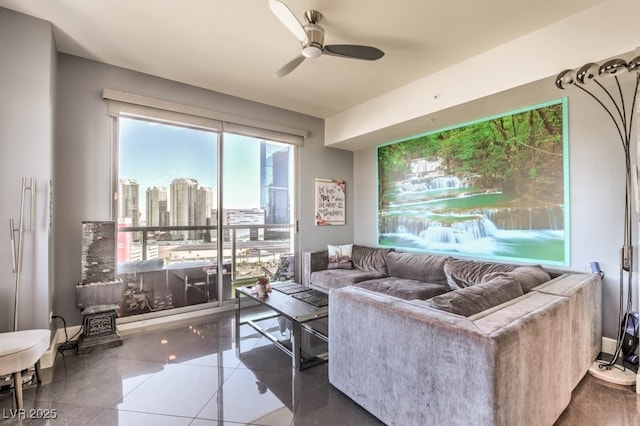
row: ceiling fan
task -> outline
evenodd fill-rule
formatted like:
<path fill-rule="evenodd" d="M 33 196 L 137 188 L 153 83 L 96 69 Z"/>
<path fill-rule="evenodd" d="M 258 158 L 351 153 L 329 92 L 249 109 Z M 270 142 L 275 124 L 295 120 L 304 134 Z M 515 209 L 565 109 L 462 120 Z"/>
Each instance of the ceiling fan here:
<path fill-rule="evenodd" d="M 299 39 L 302 44 L 302 53 L 286 64 L 274 74 L 274 77 L 279 78 L 286 76 L 298 66 L 307 58 L 316 58 L 322 55 L 328 55 L 349 58 L 368 60 L 377 60 L 384 56 L 384 52 L 374 47 L 367 46 L 346 44 L 334 45 L 324 45 L 324 28 L 318 25 L 322 18 L 322 14 L 315 10 L 309 10 L 305 12 L 304 16 L 306 24 L 301 24 L 292 12 L 285 4 L 278 0 L 269 0 L 269 5 L 272 11 L 275 15 L 284 25 L 288 29 Z"/>

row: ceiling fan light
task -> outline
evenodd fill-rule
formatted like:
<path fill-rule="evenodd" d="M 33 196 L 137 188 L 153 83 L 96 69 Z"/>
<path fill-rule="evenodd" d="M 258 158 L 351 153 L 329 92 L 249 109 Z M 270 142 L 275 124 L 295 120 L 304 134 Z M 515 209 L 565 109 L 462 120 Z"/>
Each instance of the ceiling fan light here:
<path fill-rule="evenodd" d="M 302 51 L 302 55 L 307 58 L 316 58 L 322 55 L 322 49 L 319 47 L 315 45 L 309 45 L 304 47 Z"/>
<path fill-rule="evenodd" d="M 565 89 L 569 86 L 575 84 L 575 73 L 572 69 L 568 69 L 561 72 L 556 78 L 555 84 L 557 88 L 561 89 Z"/>
<path fill-rule="evenodd" d="M 601 66 L 599 70 L 599 74 L 605 76 L 611 76 L 623 71 L 627 69 L 627 63 L 622 59 L 614 59 L 609 61 L 608 61 Z"/>
<path fill-rule="evenodd" d="M 599 65 L 595 63 L 589 63 L 582 66 L 578 71 L 576 75 L 576 79 L 580 84 L 585 84 L 592 80 L 599 75 Z"/>

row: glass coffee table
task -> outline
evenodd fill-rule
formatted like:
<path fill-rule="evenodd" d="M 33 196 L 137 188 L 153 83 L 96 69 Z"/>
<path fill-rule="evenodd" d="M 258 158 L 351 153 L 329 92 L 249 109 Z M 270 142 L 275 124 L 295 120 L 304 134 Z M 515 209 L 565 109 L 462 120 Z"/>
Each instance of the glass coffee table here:
<path fill-rule="evenodd" d="M 240 328 L 241 324 L 247 324 L 263 335 L 292 358 L 292 366 L 298 371 L 326 361 L 329 357 L 326 353 L 318 355 L 312 355 L 302 352 L 302 332 L 308 333 L 328 343 L 328 335 L 312 327 L 311 322 L 328 317 L 328 308 L 327 295 L 320 292 L 289 281 L 272 283 L 272 291 L 261 297 L 251 292 L 252 286 L 243 286 L 235 288 L 238 306 L 236 313 L 236 349 L 240 356 Z M 287 340 L 279 340 L 267 330 L 260 326 L 258 322 L 267 319 L 281 316 L 291 322 L 291 338 Z M 248 300 L 256 302 L 269 308 L 269 312 L 243 319 L 241 313 L 244 298 L 245 305 Z"/>

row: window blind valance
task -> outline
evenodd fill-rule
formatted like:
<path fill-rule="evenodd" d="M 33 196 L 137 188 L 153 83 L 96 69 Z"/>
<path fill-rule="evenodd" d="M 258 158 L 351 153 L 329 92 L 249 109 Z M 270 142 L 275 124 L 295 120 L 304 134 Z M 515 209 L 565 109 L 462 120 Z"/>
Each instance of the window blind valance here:
<path fill-rule="evenodd" d="M 297 146 L 302 146 L 308 131 L 279 125 L 245 117 L 236 116 L 182 104 L 109 89 L 103 89 L 103 99 L 108 100 L 108 115 L 117 117 L 122 116 L 190 126 L 217 131 L 222 131 L 280 142 L 286 143 Z"/>

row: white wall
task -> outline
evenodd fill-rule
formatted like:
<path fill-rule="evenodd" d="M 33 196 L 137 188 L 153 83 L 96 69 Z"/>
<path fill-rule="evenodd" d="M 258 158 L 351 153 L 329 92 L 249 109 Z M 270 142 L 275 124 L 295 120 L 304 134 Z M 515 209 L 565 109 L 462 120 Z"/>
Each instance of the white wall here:
<path fill-rule="evenodd" d="M 637 18 L 640 14 L 640 3 L 636 0 L 606 0 L 576 14 L 524 35 L 444 69 L 411 82 L 403 86 L 327 118 L 325 128 L 325 145 L 354 150 L 368 148 L 379 134 L 386 135 L 390 138 L 402 138 L 422 131 L 420 128 L 426 117 L 445 109 L 490 96 L 553 75 L 572 64 L 581 64 L 635 49 L 640 41 L 637 29 Z"/>
<path fill-rule="evenodd" d="M 352 153 L 324 147 L 323 121 L 312 117 L 154 77 L 68 55 L 60 54 L 58 60 L 58 85 L 55 154 L 56 194 L 55 198 L 56 264 L 56 278 L 55 311 L 66 318 L 68 324 L 79 324 L 80 316 L 75 304 L 75 284 L 80 281 L 81 221 L 86 220 L 110 220 L 110 129 L 106 103 L 100 96 L 104 88 L 118 90 L 240 116 L 249 117 L 272 123 L 309 130 L 309 135 L 299 153 L 299 195 L 300 247 L 302 251 L 325 247 L 327 243 L 350 242 L 353 234 L 353 211 L 348 212 L 347 226 L 320 229 L 314 226 L 313 197 L 315 177 L 346 179 L 348 187 L 352 184 Z M 352 205 L 352 195 L 348 195 L 347 204 Z"/>
<path fill-rule="evenodd" d="M 601 108 L 585 94 L 574 88 L 562 91 L 555 88 L 553 77 L 514 89 L 443 112 L 442 121 L 437 120 L 432 129 L 425 123 L 425 131 L 456 124 L 563 97 L 569 95 L 569 141 L 570 229 L 570 270 L 583 271 L 590 261 L 598 261 L 606 275 L 603 288 L 603 324 L 605 336 L 615 338 L 618 328 L 617 320 L 619 287 L 618 273 L 620 248 L 623 242 L 624 174 L 624 157 L 619 137 L 609 118 Z M 354 241 L 360 244 L 375 245 L 377 224 L 376 197 L 377 184 L 376 179 L 377 156 L 375 147 L 355 152 L 354 162 L 355 200 L 357 222 L 354 231 Z M 632 84 L 625 84 L 627 93 L 631 92 Z M 572 65 L 579 66 L 583 64 L 567 64 L 567 68 Z M 623 55 L 626 59 L 632 59 L 630 55 Z M 633 294 L 637 294 L 637 283 Z"/>
<path fill-rule="evenodd" d="M 0 205 L 0 331 L 13 331 L 14 319 L 15 276 L 12 271 L 9 219 L 18 220 L 20 211 L 21 180 L 23 176 L 36 178 L 35 230 L 25 233 L 22 276 L 19 292 L 19 312 L 18 329 L 39 328 L 48 328 L 51 302 L 49 243 L 48 183 L 52 175 L 53 109 L 55 69 L 56 57 L 50 24 L 0 8 L 0 56 L 2 63 L 0 67 L 0 174 L 2 201 Z"/>

